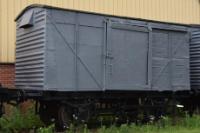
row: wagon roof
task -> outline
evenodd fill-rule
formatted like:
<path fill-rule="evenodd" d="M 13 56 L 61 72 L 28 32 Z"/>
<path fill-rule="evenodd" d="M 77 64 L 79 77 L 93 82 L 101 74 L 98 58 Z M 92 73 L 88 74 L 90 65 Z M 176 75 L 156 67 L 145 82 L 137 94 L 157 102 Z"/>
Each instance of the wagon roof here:
<path fill-rule="evenodd" d="M 122 16 L 116 15 L 112 15 L 100 13 L 93 12 L 89 11 L 85 11 L 73 9 L 62 8 L 58 7 L 52 6 L 41 4 L 32 4 L 28 6 L 23 9 L 15 19 L 16 22 L 27 10 L 28 10 L 32 8 L 37 8 L 35 7 L 43 8 L 54 9 L 61 10 L 72 11 L 86 13 L 91 14 L 102 15 L 110 17 L 115 17 L 127 19 L 131 19 L 144 21 L 153 22 L 167 24 L 171 24 L 183 26 L 187 26 L 196 27 L 200 28 L 200 25 L 189 24 L 185 24 L 172 22 L 166 22 L 155 20 L 150 20 L 141 18 L 131 17 Z"/>

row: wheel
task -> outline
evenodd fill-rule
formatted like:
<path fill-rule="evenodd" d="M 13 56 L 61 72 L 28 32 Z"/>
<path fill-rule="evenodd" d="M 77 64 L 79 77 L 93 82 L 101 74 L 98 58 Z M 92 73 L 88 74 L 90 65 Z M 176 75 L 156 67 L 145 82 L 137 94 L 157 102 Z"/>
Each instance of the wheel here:
<path fill-rule="evenodd" d="M 62 130 L 69 129 L 71 124 L 72 124 L 73 120 L 73 116 L 71 115 L 73 115 L 72 110 L 68 107 L 64 105 L 61 105 L 58 110 L 58 116 L 57 120 L 56 125 L 57 130 Z"/>
<path fill-rule="evenodd" d="M 45 125 L 50 125 L 51 123 L 51 118 L 52 120 L 51 115 L 52 114 L 49 114 L 47 106 L 42 104 L 41 106 L 40 104 L 39 112 L 40 118 Z"/>
<path fill-rule="evenodd" d="M 56 108 L 57 108 L 55 103 L 45 102 L 40 102 L 39 112 L 40 118 L 43 122 L 45 125 L 49 125 L 53 123 L 54 123 L 57 116 L 55 115 L 57 111 Z"/>

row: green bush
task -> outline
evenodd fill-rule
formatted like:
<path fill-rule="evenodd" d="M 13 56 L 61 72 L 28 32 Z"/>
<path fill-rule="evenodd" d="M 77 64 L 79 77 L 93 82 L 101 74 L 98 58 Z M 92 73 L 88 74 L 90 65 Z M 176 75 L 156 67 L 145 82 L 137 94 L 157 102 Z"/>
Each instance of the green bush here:
<path fill-rule="evenodd" d="M 5 133 L 14 133 L 26 131 L 32 129 L 38 128 L 42 126 L 43 126 L 43 124 L 40 120 L 39 116 L 37 115 L 35 115 L 34 110 L 33 108 L 29 109 L 26 113 L 22 114 L 19 110 L 18 108 L 14 108 L 11 113 L 10 115 L 3 115 L 0 119 L 0 132 Z"/>

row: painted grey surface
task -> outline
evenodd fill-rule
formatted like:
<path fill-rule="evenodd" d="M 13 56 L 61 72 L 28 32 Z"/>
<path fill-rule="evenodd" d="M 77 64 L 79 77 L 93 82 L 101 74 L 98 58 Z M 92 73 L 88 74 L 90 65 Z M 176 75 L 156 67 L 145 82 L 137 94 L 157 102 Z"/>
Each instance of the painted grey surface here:
<path fill-rule="evenodd" d="M 200 87 L 200 32 L 199 30 L 195 30 L 197 31 L 192 32 L 191 37 L 190 52 L 191 61 L 190 59 L 191 74 L 191 87 L 194 89 L 199 89 Z"/>
<path fill-rule="evenodd" d="M 187 31 L 187 27 L 169 24 L 154 23 L 146 21 L 133 20 L 86 13 L 48 8 L 33 8 L 26 11 L 25 14 L 31 10 L 34 12 L 34 21 L 33 26 L 25 29 L 17 27 L 17 40 L 20 40 L 19 34 L 23 34 L 23 38 L 24 44 L 17 41 L 16 57 L 16 86 L 20 88 L 27 89 L 55 90 L 60 91 L 94 91 L 117 90 L 130 90 L 134 91 L 145 90 L 156 90 L 161 91 L 170 90 L 174 91 L 181 90 L 190 90 L 189 67 L 189 35 Z M 22 15 L 16 23 L 20 24 L 20 19 L 27 15 Z M 21 48 L 20 45 L 28 44 L 26 48 Z M 37 30 L 38 27 L 44 27 L 43 31 Z M 26 39 L 31 39 L 37 39 L 30 42 Z M 25 60 L 21 60 L 20 56 L 24 56 Z M 35 52 L 41 52 L 41 55 L 35 54 Z M 38 44 L 33 42 L 38 40 Z M 37 20 L 40 15 L 40 21 Z M 43 45 L 38 48 L 37 45 Z M 33 61 L 38 64 L 32 64 Z M 25 71 L 30 68 L 31 71 Z M 30 57 L 28 54 L 32 54 Z M 36 23 L 37 21 L 41 23 Z"/>
<path fill-rule="evenodd" d="M 188 82 L 190 81 L 189 68 L 189 36 L 187 32 L 182 32 L 168 31 L 160 29 L 158 30 L 153 30 L 152 41 L 152 69 L 153 73 L 152 78 L 153 76 L 152 83 L 152 88 L 155 90 L 165 90 L 166 88 L 170 88 L 173 90 L 184 90 L 190 87 Z"/>
<path fill-rule="evenodd" d="M 17 22 L 16 29 L 17 29 L 16 36 L 16 59 L 15 70 L 16 68 L 15 75 L 15 83 L 16 87 L 22 88 L 33 89 L 37 88 L 40 89 L 44 87 L 45 77 L 44 79 L 45 63 L 45 55 L 44 57 L 45 49 L 45 41 L 46 37 L 45 34 L 46 26 L 45 22 L 46 16 L 46 11 L 43 9 L 39 8 L 35 8 L 26 12 Z M 20 28 L 21 26 L 23 27 L 23 24 L 28 24 L 25 22 L 31 22 L 24 18 L 22 17 L 27 17 L 27 15 L 30 15 L 34 18 L 30 18 L 30 16 L 28 16 L 28 19 L 34 21 L 34 25 L 32 27 L 26 28 Z M 34 11 L 34 15 L 32 14 Z"/>
<path fill-rule="evenodd" d="M 121 23 L 117 21 L 114 22 L 113 23 L 111 19 L 108 23 L 107 32 L 108 41 L 107 42 L 107 75 L 106 74 L 107 80 L 107 89 L 108 89 L 112 90 L 113 88 L 119 90 L 124 89 L 128 90 L 137 89 L 144 89 L 148 84 L 147 77 L 146 77 L 148 66 L 147 64 L 148 62 L 147 56 L 148 52 L 148 31 L 147 27 L 142 27 L 131 25 L 132 24 Z"/>

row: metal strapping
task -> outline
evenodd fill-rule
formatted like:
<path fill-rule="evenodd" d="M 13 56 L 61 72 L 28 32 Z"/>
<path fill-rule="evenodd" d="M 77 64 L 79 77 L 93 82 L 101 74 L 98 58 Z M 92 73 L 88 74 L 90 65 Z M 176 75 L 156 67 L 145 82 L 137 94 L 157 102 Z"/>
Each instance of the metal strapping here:
<path fill-rule="evenodd" d="M 159 76 L 158 74 L 157 79 L 156 77 L 154 81 L 156 81 L 154 83 L 156 84 L 159 78 L 163 72 L 172 61 L 173 56 L 177 53 L 179 47 L 183 45 L 182 44 L 181 42 L 178 46 L 177 44 L 177 47 L 176 47 L 174 52 L 172 53 L 171 57 L 167 58 L 169 59 L 167 62 L 164 66 L 159 73 Z"/>
<path fill-rule="evenodd" d="M 89 69 L 88 67 L 84 62 L 79 55 L 77 55 L 73 48 L 72 48 L 68 42 L 63 35 L 59 30 L 57 26 L 56 27 L 56 23 L 53 19 L 51 15 L 50 17 L 47 13 L 47 16 L 49 19 L 51 23 L 54 27 L 65 43 L 72 52 L 84 67 L 89 74 L 92 78 L 98 87 L 102 90 L 103 89 L 101 85 L 97 80 L 90 70 Z"/>

